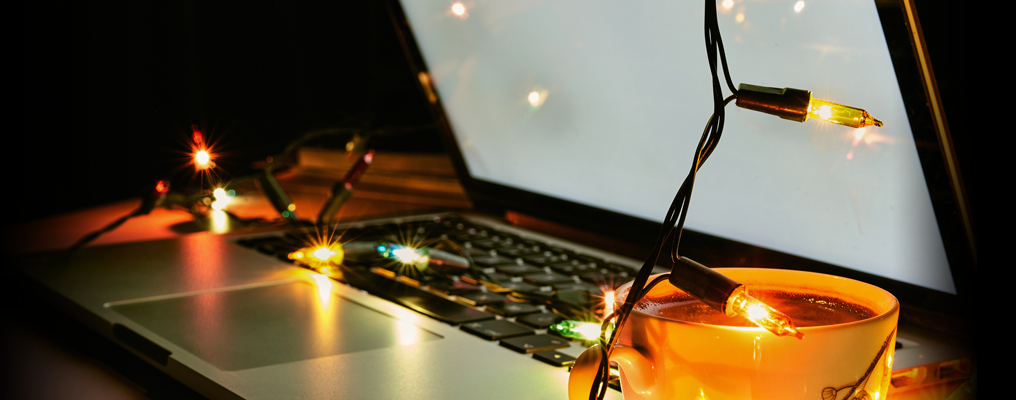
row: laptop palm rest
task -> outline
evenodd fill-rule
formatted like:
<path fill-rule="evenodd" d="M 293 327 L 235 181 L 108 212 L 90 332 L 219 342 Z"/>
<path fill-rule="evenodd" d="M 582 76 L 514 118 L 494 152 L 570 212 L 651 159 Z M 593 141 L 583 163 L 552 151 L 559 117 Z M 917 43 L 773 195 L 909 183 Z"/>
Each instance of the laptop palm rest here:
<path fill-rule="evenodd" d="M 120 302 L 112 303 L 109 308 L 224 371 L 233 371 L 303 360 L 438 340 L 441 336 L 349 300 L 333 293 L 328 282 L 319 287 L 300 280 L 281 284 L 186 295 L 162 299 Z"/>

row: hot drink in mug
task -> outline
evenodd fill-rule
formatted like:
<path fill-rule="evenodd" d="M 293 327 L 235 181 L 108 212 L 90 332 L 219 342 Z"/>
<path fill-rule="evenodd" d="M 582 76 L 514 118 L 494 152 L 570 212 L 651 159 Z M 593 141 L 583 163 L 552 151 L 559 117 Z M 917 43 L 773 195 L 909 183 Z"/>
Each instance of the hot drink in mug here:
<path fill-rule="evenodd" d="M 850 279 L 808 272 L 768 269 L 731 268 L 716 270 L 747 286 L 750 294 L 791 317 L 804 334 L 803 340 L 790 336 L 778 337 L 741 318 L 732 318 L 703 304 L 666 282 L 659 284 L 638 303 L 621 332 L 610 358 L 620 366 L 622 392 L 625 399 L 811 399 L 816 400 L 885 399 L 890 377 L 899 305 L 895 297 L 878 287 Z M 570 399 L 588 399 L 590 387 L 599 363 L 600 351 L 594 347 L 583 354 L 573 367 L 569 385 Z M 627 284 L 616 292 L 618 305 L 627 293 Z"/>

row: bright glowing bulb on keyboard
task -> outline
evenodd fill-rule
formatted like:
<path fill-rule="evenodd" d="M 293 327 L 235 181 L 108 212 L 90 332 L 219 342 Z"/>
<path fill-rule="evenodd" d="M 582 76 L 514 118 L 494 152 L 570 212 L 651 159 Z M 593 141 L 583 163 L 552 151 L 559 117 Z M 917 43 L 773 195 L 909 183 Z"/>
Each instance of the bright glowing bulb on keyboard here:
<path fill-rule="evenodd" d="M 601 324 L 597 322 L 584 322 L 572 320 L 566 320 L 550 326 L 549 329 L 554 331 L 564 337 L 588 341 L 594 341 L 599 338 L 601 331 Z M 610 339 L 611 329 L 607 328 L 606 338 Z"/>
<path fill-rule="evenodd" d="M 327 260 L 336 254 L 335 252 L 326 247 L 320 247 L 313 252 L 312 255 L 319 260 Z"/>
<path fill-rule="evenodd" d="M 614 309 L 614 291 L 608 291 L 604 293 L 604 308 L 603 313 L 604 317 L 605 317 L 613 313 Z"/>
<path fill-rule="evenodd" d="M 300 261 L 317 269 L 327 268 L 331 265 L 338 265 L 342 263 L 344 254 L 341 244 L 333 244 L 331 245 L 322 245 L 302 248 L 294 252 L 289 253 L 288 258 L 293 260 Z"/>
<path fill-rule="evenodd" d="M 392 256 L 402 263 L 414 266 L 421 270 L 425 268 L 429 262 L 429 256 L 427 253 L 426 249 L 416 249 L 409 247 L 402 247 L 391 250 Z"/>
<path fill-rule="evenodd" d="M 410 265 L 422 271 L 429 265 L 430 259 L 430 250 L 426 247 L 422 247 L 418 248 L 409 246 L 399 245 L 391 243 L 377 243 L 376 250 L 382 257 L 395 260 L 404 265 Z"/>

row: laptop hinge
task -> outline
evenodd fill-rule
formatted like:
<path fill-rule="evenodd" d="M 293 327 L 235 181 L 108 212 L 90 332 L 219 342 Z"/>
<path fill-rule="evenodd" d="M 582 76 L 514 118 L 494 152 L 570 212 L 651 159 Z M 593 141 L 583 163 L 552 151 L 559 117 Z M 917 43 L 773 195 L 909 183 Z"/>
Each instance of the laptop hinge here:
<path fill-rule="evenodd" d="M 604 251 L 629 257 L 637 260 L 644 259 L 649 251 L 641 246 L 613 239 L 597 234 L 570 227 L 511 210 L 506 210 L 504 216 L 505 221 L 516 226 L 568 240 Z"/>

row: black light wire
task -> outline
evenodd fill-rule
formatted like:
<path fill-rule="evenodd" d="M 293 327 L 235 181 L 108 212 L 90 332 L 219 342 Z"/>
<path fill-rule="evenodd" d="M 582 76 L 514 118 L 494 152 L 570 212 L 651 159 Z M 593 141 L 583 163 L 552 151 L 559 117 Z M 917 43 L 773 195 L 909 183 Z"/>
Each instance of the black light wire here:
<path fill-rule="evenodd" d="M 151 194 L 145 196 L 142 200 L 142 204 L 137 208 L 99 229 L 85 235 L 80 238 L 71 246 L 66 251 L 71 252 L 75 252 L 93 241 L 102 235 L 116 229 L 128 220 L 135 217 L 149 214 L 154 209 L 160 207 L 169 207 L 194 202 L 212 195 L 198 195 L 185 197 L 182 199 L 175 199 L 167 194 L 166 197 L 160 201 L 153 199 Z"/>
<path fill-rule="evenodd" d="M 621 331 L 636 303 L 657 284 L 668 278 L 668 274 L 657 277 L 648 286 L 646 283 L 668 239 L 673 235 L 674 239 L 670 253 L 673 259 L 677 260 L 679 246 L 697 172 L 715 149 L 721 137 L 725 118 L 725 106 L 737 97 L 737 91 L 731 80 L 717 20 L 715 0 L 705 0 L 705 9 L 704 30 L 708 62 L 710 68 L 713 96 L 713 112 L 699 141 L 690 171 L 678 191 L 666 215 L 654 246 L 631 286 L 623 304 L 612 318 L 605 318 L 603 324 L 604 328 L 614 319 L 614 334 L 607 340 L 606 329 L 602 329 L 599 340 L 601 353 L 600 364 L 590 390 L 589 400 L 603 399 L 607 390 L 609 378 L 609 355 Z M 733 94 L 724 99 L 717 68 L 722 68 L 726 84 Z"/>
<path fill-rule="evenodd" d="M 115 229 L 131 218 L 141 215 L 147 214 L 144 209 L 144 207 L 138 207 L 138 208 L 114 221 L 100 229 L 87 234 L 74 243 L 67 251 L 73 252 L 88 244 L 103 234 L 104 234 Z"/>

